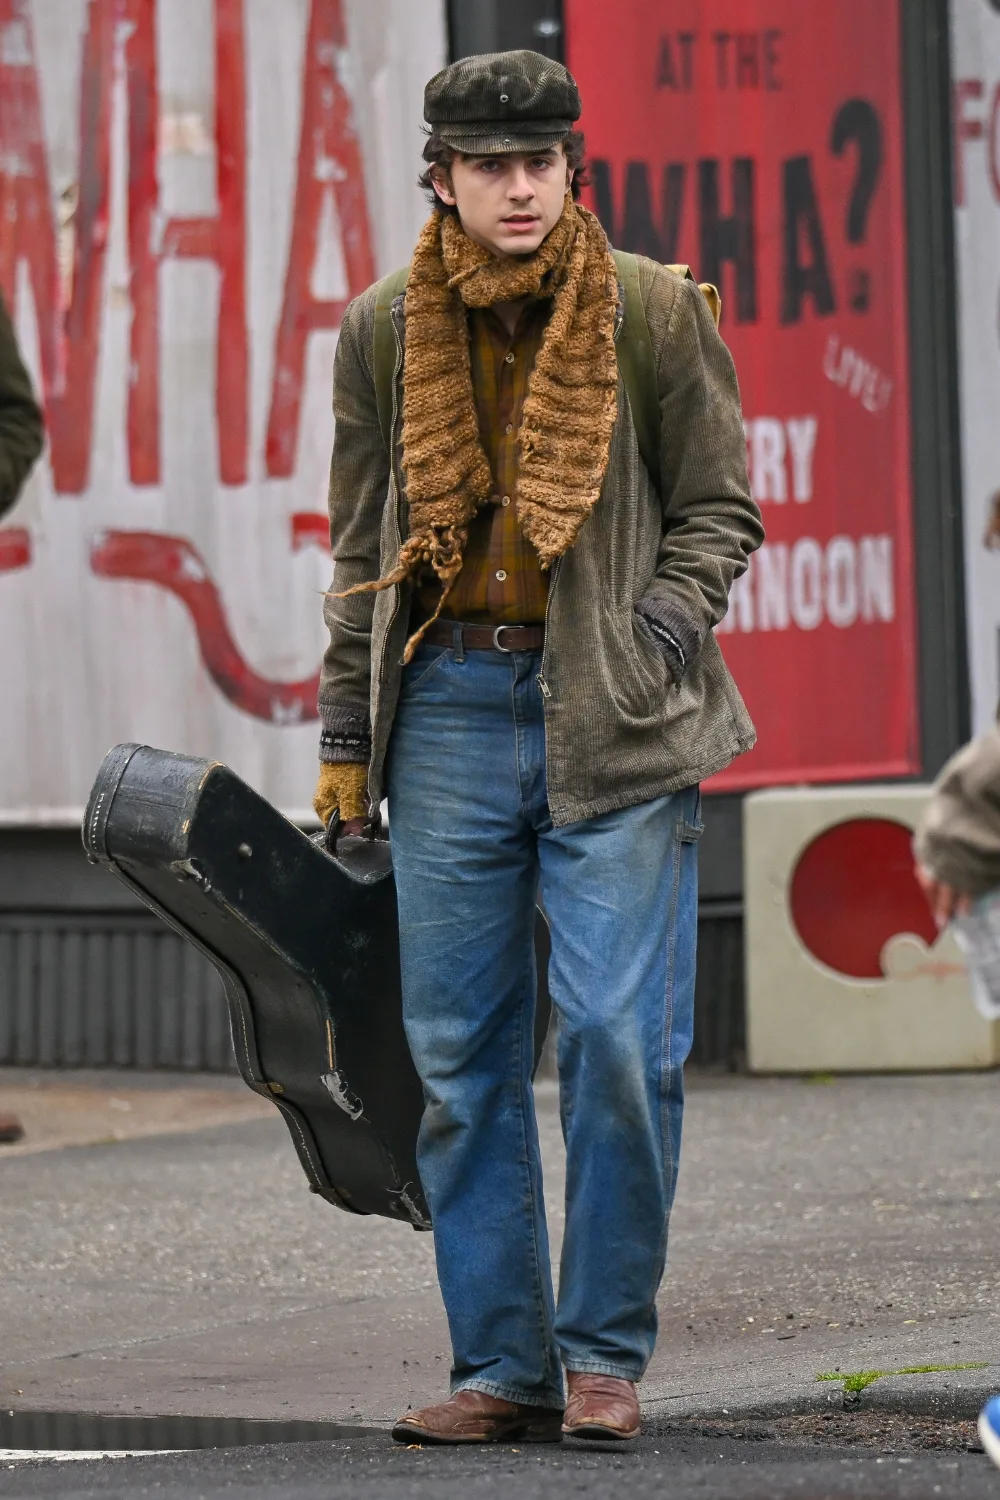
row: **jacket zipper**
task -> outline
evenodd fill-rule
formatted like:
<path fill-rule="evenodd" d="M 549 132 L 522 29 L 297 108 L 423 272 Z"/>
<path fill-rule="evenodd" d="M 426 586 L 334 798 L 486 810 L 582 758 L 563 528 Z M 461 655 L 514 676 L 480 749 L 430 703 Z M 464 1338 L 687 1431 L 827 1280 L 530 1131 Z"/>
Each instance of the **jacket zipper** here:
<path fill-rule="evenodd" d="M 545 676 L 545 672 L 548 654 L 549 622 L 549 615 L 551 608 L 552 600 L 562 563 L 562 556 L 554 561 L 546 603 L 545 618 L 545 640 L 541 667 L 536 679 L 540 690 L 546 701 L 552 698 L 551 690 Z"/>

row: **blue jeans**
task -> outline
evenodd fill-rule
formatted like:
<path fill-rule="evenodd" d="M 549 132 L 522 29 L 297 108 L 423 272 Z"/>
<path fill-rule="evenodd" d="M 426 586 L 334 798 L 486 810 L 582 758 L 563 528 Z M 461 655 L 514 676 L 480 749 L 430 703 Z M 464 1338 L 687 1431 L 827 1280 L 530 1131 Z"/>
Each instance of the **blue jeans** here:
<path fill-rule="evenodd" d="M 546 801 L 545 744 L 538 654 L 421 647 L 405 670 L 387 766 L 390 831 L 399 905 L 404 1021 L 426 1100 L 417 1157 L 433 1224 L 438 1273 L 453 1345 L 452 1390 L 471 1388 L 526 1403 L 562 1406 L 562 1367 L 638 1380 L 649 1362 L 656 1337 L 655 1297 L 665 1264 L 668 1219 L 676 1183 L 683 1105 L 682 1069 L 692 1041 L 697 909 L 696 841 L 700 831 L 697 788 L 558 828 L 553 826 Z M 550 991 L 557 1011 L 561 1115 L 567 1153 L 566 1219 L 557 1307 L 553 1295 L 531 1079 L 535 999 L 534 908 L 539 893 L 551 931 Z"/>

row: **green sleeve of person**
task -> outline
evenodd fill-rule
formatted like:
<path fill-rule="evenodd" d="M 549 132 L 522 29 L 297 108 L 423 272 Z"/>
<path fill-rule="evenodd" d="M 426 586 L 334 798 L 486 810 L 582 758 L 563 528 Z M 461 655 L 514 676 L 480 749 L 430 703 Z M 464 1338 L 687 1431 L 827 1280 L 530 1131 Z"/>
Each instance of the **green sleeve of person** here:
<path fill-rule="evenodd" d="M 0 295 L 0 518 L 12 507 L 32 467 L 42 450 L 44 439 L 44 426 L 42 414 L 33 392 L 31 381 L 18 349 L 10 317 L 4 302 Z"/>

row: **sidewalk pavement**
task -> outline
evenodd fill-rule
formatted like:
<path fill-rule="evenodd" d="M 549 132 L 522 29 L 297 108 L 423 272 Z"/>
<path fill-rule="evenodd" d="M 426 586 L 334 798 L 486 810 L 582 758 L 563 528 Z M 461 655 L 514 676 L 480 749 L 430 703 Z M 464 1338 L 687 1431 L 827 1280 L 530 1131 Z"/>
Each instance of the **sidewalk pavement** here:
<path fill-rule="evenodd" d="M 0 1106 L 22 1113 L 29 1133 L 18 1147 L 0 1147 L 0 1400 L 6 1408 L 336 1420 L 376 1424 L 445 1393 L 448 1334 L 435 1281 L 431 1238 L 394 1222 L 343 1215 L 309 1193 L 284 1127 L 274 1111 L 235 1080 L 7 1072 L 0 1074 Z M 805 1081 L 692 1077 L 668 1272 L 660 1298 L 662 1336 L 641 1394 L 651 1415 L 771 1413 L 840 1404 L 839 1386 L 815 1381 L 819 1372 L 984 1362 L 992 1368 L 897 1377 L 869 1388 L 866 1403 L 969 1414 L 1000 1381 L 998 1274 L 1000 1255 L 1000 1174 L 995 1149 L 999 1077 L 988 1074 Z M 561 1238 L 561 1173 L 556 1086 L 545 1081 L 538 1090 L 552 1240 Z"/>
<path fill-rule="evenodd" d="M 233 1078 L 205 1075 L 140 1073 L 100 1071 L 80 1073 L 0 1068 L 0 1114 L 20 1119 L 25 1135 L 12 1145 L 0 1146 L 0 1163 L 14 1157 L 71 1146 L 106 1144 L 143 1137 L 189 1131 L 258 1118 L 273 1118 L 274 1107 Z"/>

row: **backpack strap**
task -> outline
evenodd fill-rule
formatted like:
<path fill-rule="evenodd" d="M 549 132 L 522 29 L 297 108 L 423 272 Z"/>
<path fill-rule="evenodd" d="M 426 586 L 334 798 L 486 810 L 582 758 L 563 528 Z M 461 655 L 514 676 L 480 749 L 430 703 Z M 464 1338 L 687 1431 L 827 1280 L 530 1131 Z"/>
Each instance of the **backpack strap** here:
<path fill-rule="evenodd" d="M 655 359 L 639 285 L 637 257 L 629 252 L 613 250 L 612 254 L 625 294 L 624 323 L 616 345 L 619 366 L 628 395 L 640 453 L 655 488 L 660 492 L 660 416 Z M 410 269 L 408 265 L 384 279 L 376 302 L 374 330 L 374 376 L 379 423 L 387 450 L 391 443 L 393 384 L 397 348 L 391 314 L 392 303 L 406 288 Z M 717 289 L 708 283 L 700 285 L 718 326 L 721 304 Z M 666 268 L 688 280 L 695 280 L 689 266 L 677 264 Z"/>
<path fill-rule="evenodd" d="M 626 388 L 640 454 L 657 493 L 661 492 L 660 455 L 660 438 L 661 424 L 655 358 L 640 291 L 637 258 L 629 252 L 612 250 L 624 294 L 624 320 L 616 345 L 619 368 Z"/>
<path fill-rule="evenodd" d="M 409 265 L 383 279 L 377 300 L 375 312 L 373 356 L 375 389 L 380 428 L 387 451 L 391 451 L 393 392 L 397 347 L 391 315 L 392 303 L 406 289 L 409 273 Z"/>
<path fill-rule="evenodd" d="M 661 494 L 660 451 L 661 420 L 658 393 L 655 358 L 639 285 L 637 257 L 629 252 L 612 250 L 625 298 L 624 323 L 616 344 L 619 366 L 629 399 L 639 450 L 654 487 Z M 721 313 L 721 299 L 717 288 L 708 282 L 699 285 L 718 328 Z M 673 264 L 665 268 L 686 280 L 695 281 L 689 265 Z"/>

